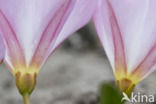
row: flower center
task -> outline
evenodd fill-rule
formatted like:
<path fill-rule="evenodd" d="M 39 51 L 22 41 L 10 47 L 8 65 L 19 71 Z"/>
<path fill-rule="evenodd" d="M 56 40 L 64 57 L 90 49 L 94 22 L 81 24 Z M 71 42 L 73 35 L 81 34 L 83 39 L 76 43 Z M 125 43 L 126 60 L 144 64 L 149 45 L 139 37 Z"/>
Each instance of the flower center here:
<path fill-rule="evenodd" d="M 32 73 L 26 73 L 16 72 L 15 75 L 16 80 L 16 84 L 20 93 L 23 95 L 27 94 L 30 95 L 34 89 L 36 84 L 36 80 L 37 74 L 36 72 Z"/>
<path fill-rule="evenodd" d="M 127 78 L 123 78 L 119 80 L 117 80 L 117 85 L 119 88 L 121 92 L 125 92 L 129 97 L 130 95 L 133 90 L 135 86 L 135 82 L 134 84 L 133 81 Z"/>

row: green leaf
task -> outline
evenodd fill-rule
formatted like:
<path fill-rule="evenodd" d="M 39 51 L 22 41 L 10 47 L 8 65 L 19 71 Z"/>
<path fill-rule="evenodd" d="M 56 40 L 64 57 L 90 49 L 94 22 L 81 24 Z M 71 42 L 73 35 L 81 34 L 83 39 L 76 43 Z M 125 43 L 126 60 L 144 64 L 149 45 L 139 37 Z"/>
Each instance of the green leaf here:
<path fill-rule="evenodd" d="M 118 90 L 119 89 L 114 86 L 116 85 L 108 84 L 102 84 L 100 88 L 100 93 L 99 104 L 123 104 L 125 103 L 121 101 L 122 97 L 122 95 L 120 91 Z"/>

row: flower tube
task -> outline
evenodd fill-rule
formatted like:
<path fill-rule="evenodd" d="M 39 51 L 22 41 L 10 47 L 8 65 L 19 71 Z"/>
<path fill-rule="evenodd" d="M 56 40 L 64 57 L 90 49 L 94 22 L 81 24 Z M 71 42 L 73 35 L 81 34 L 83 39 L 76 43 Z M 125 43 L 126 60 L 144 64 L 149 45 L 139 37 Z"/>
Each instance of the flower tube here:
<path fill-rule="evenodd" d="M 154 0 L 99 0 L 97 8 L 95 13 L 94 20 L 95 25 L 100 39 L 102 43 L 107 55 L 112 67 L 118 85 L 120 89 L 128 94 L 130 94 L 135 85 L 146 77 L 156 69 L 156 14 L 152 11 L 156 9 L 156 1 Z"/>
<path fill-rule="evenodd" d="M 5 41 L 4 42 L 6 46 L 6 54 L 4 60 L 5 63 L 8 67 L 16 79 L 16 84 L 20 92 L 23 96 L 27 103 L 27 99 L 32 92 L 35 86 L 36 82 L 36 77 L 40 69 L 47 59 L 54 51 L 68 36 L 87 23 L 90 19 L 94 10 L 95 4 L 95 0 L 0 0 L 0 31 Z"/>

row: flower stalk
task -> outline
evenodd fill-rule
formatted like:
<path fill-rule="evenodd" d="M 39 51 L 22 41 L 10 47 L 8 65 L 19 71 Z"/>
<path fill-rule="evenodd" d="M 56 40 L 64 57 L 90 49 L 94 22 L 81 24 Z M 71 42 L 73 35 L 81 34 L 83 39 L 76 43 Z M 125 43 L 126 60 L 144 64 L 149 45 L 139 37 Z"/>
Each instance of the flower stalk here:
<path fill-rule="evenodd" d="M 26 95 L 23 95 L 24 104 L 30 104 L 30 95 L 28 94 L 24 94 Z"/>

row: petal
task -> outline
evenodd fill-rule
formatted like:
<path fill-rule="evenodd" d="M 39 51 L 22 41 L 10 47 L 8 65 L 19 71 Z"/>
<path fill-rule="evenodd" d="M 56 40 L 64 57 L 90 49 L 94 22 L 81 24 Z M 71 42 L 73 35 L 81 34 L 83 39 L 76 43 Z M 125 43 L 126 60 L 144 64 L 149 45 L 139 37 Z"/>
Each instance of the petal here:
<path fill-rule="evenodd" d="M 5 53 L 5 47 L 3 39 L 0 33 L 0 63 L 2 63 Z"/>
<path fill-rule="evenodd" d="M 6 44 L 6 52 L 7 50 L 5 60 L 6 61 L 10 62 L 8 64 L 8 66 L 14 68 L 12 69 L 19 67 L 21 65 L 25 65 L 24 57 L 22 56 L 24 56 L 23 51 L 20 46 L 19 41 L 18 41 L 16 36 L 9 23 L 7 19 L 1 11 L 0 12 L 0 30 L 4 39 L 4 40 Z"/>
<path fill-rule="evenodd" d="M 142 78 L 143 79 L 150 74 L 155 70 L 156 70 L 155 68 L 156 64 L 156 42 L 148 53 L 144 58 L 140 64 L 132 71 L 131 75 Z"/>
<path fill-rule="evenodd" d="M 1 20 L 1 24 L 3 28 L 1 28 L 1 31 L 3 31 L 3 35 L 5 34 L 5 39 L 7 43 L 8 41 L 8 53 L 6 58 L 7 63 L 13 64 L 11 59 L 15 59 L 13 58 L 17 56 L 10 55 L 10 53 L 15 54 L 17 54 L 18 58 L 14 58 L 17 59 L 19 63 L 21 59 L 22 60 L 26 60 L 26 64 L 28 65 L 32 63 L 31 61 L 38 59 L 38 63 L 37 61 L 34 61 L 38 64 L 42 64 L 46 59 L 54 50 L 67 36 L 81 27 L 87 23 L 91 17 L 95 6 L 95 0 L 21 0 L 0 0 L 0 10 L 2 11 L 1 16 L 3 19 Z M 14 50 L 19 51 L 19 54 L 18 52 L 16 53 L 12 51 L 10 51 L 9 47 L 15 48 Z M 13 40 L 14 44 L 11 43 L 10 40 Z M 11 38 L 7 37 L 11 34 Z M 32 60 L 32 56 L 34 59 Z M 7 27 L 7 29 L 4 28 Z M 41 50 L 46 50 L 44 51 Z"/>
<path fill-rule="evenodd" d="M 63 6 L 60 7 L 56 13 L 56 15 L 52 18 L 50 23 L 49 24 L 47 28 L 44 32 L 42 36 L 41 40 L 38 46 L 38 50 L 37 48 L 36 51 L 32 61 L 32 65 L 34 62 L 36 63 L 42 65 L 47 58 L 63 41 L 64 40 L 70 35 L 74 32 L 80 28 L 84 25 L 87 24 L 92 16 L 93 13 L 96 5 L 94 0 L 90 1 L 91 0 L 74 0 L 73 4 L 71 6 L 71 0 L 69 0 L 65 2 Z M 36 60 L 36 62 L 34 61 Z"/>
<path fill-rule="evenodd" d="M 148 63 L 144 61 L 151 60 L 150 62 L 155 60 L 155 54 L 153 51 L 152 56 L 148 55 L 151 51 L 156 41 L 155 27 L 156 25 L 156 14 L 152 12 L 156 7 L 156 1 L 154 0 L 104 0 L 100 0 L 99 3 L 94 19 L 97 30 L 99 34 L 99 36 L 104 46 L 109 59 L 110 60 L 113 67 L 115 67 L 116 62 L 118 65 L 119 63 L 116 59 L 117 55 L 119 58 L 119 60 L 122 64 L 125 56 L 125 62 L 127 66 L 127 69 L 128 73 L 129 73 L 136 69 L 139 64 L 143 62 Z M 143 65 L 145 69 L 143 70 L 150 70 L 152 66 L 154 64 L 150 64 L 151 66 L 145 67 L 145 64 L 141 64 Z M 112 28 L 112 20 L 116 21 Z M 122 52 L 117 52 L 116 49 L 116 44 L 119 49 L 117 50 Z M 123 49 L 119 48 L 123 45 Z M 114 31 L 116 36 L 113 36 Z M 119 31 L 121 35 L 120 37 L 119 35 Z M 115 37 L 119 37 L 114 40 Z M 121 42 L 115 42 L 115 40 Z M 113 16 L 111 11 L 113 11 Z M 121 56 L 122 54 L 123 56 L 122 58 Z M 150 69 L 146 69 L 146 68 L 150 68 Z M 153 58 L 151 57 L 154 56 Z"/>
<path fill-rule="evenodd" d="M 93 13 L 95 10 L 95 9 L 97 2 L 96 0 L 76 0 L 76 3 L 69 17 L 66 21 L 66 22 L 63 27 L 58 37 L 57 38 L 57 42 L 56 40 L 55 44 L 53 48 L 55 48 L 66 38 L 72 33 L 74 32 L 83 26 L 88 23 L 93 14 Z M 53 50 L 52 48 L 51 52 Z"/>
<path fill-rule="evenodd" d="M 48 55 L 49 49 L 50 51 L 50 45 L 53 44 L 54 44 L 56 38 L 58 33 L 59 33 L 66 20 L 66 19 L 70 13 L 75 3 L 75 2 L 72 1 L 72 0 L 68 0 L 61 5 L 60 6 L 51 19 L 49 23 L 45 29 L 36 49 L 33 57 L 32 58 L 31 66 L 35 64 L 35 65 L 39 66 L 42 62 L 43 61 L 45 60 Z"/>
<path fill-rule="evenodd" d="M 116 2 L 117 4 L 116 0 L 112 0 L 112 5 L 116 14 L 120 28 L 121 33 L 122 31 L 123 36 L 122 36 L 124 41 L 125 47 L 126 56 L 127 60 L 127 67 L 129 72 L 130 72 L 137 67 L 137 65 L 141 63 L 143 59 L 144 59 L 155 43 L 156 39 L 155 31 L 156 21 L 156 16 L 154 12 L 153 14 L 153 10 L 156 9 L 156 2 L 153 0 L 139 0 L 135 1 L 133 0 L 129 0 L 120 2 L 119 1 L 117 5 Z"/>
<path fill-rule="evenodd" d="M 126 71 L 126 66 L 125 53 L 125 49 L 122 37 L 122 34 L 120 30 L 119 24 L 117 20 L 116 16 L 111 5 L 109 1 L 106 0 L 106 1 L 99 2 L 98 9 L 96 12 L 95 19 L 95 24 L 101 40 L 105 48 L 107 55 L 108 53 L 108 58 L 109 58 L 113 67 L 114 71 L 116 71 L 116 78 L 117 76 L 120 80 L 120 77 L 124 77 L 121 75 L 125 75 Z M 105 4 L 104 6 L 102 5 Z M 109 9 L 106 9 L 107 8 Z M 103 11 L 104 10 L 106 11 Z"/>
<path fill-rule="evenodd" d="M 14 35 L 16 35 L 16 37 L 24 51 L 25 56 L 27 63 L 28 64 L 32 56 L 44 30 L 48 24 L 51 18 L 55 13 L 56 11 L 66 0 L 0 0 L 0 9 L 3 13 L 11 27 L 14 32 Z"/>

